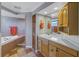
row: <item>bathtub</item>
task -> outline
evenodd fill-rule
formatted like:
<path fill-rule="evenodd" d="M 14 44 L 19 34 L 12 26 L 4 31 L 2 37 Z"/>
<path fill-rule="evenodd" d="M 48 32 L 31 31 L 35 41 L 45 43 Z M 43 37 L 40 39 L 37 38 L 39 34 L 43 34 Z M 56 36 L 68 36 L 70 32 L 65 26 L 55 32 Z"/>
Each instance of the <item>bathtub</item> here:
<path fill-rule="evenodd" d="M 1 43 L 0 41 L 1 51 L 1 55 L 2 57 L 7 55 L 9 52 L 17 47 L 17 45 L 23 43 L 25 40 L 25 36 L 19 35 L 21 36 L 17 35 L 15 36 L 11 36 L 1 37 Z"/>

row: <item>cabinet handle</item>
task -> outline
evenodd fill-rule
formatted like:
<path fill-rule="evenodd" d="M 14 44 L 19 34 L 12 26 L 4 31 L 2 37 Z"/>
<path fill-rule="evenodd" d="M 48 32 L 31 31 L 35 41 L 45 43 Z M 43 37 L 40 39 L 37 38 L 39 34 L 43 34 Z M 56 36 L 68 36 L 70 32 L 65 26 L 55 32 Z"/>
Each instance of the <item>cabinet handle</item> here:
<path fill-rule="evenodd" d="M 53 51 L 53 49 L 50 50 Z"/>
<path fill-rule="evenodd" d="M 58 52 L 58 49 L 56 49 L 56 52 Z"/>

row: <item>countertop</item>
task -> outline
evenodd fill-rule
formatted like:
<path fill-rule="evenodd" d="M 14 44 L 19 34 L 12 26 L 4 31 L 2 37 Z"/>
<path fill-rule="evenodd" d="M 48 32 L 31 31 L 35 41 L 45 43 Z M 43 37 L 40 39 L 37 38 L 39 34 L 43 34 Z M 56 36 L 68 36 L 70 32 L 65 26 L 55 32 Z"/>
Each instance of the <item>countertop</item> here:
<path fill-rule="evenodd" d="M 0 47 L 1 46 L 13 41 L 22 37 L 24 37 L 24 35 L 17 35 L 13 36 L 9 36 L 1 37 L 0 43 Z"/>
<path fill-rule="evenodd" d="M 68 35 L 63 33 L 59 34 L 55 33 L 53 33 L 49 35 L 47 34 L 41 34 L 37 36 L 40 37 L 41 37 L 51 41 L 53 41 L 60 44 L 64 45 L 75 50 L 79 51 L 79 36 L 78 35 L 74 36 L 76 35 Z"/>

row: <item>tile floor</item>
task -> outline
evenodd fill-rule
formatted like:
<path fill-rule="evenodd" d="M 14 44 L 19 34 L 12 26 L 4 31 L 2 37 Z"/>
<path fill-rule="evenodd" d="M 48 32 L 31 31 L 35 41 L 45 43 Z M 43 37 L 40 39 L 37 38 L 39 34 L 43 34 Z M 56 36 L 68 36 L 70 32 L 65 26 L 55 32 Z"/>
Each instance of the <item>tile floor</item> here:
<path fill-rule="evenodd" d="M 16 50 L 12 52 L 8 55 L 4 56 L 7 57 L 43 57 L 41 54 L 33 52 L 34 51 L 30 48 L 18 48 L 16 52 Z"/>

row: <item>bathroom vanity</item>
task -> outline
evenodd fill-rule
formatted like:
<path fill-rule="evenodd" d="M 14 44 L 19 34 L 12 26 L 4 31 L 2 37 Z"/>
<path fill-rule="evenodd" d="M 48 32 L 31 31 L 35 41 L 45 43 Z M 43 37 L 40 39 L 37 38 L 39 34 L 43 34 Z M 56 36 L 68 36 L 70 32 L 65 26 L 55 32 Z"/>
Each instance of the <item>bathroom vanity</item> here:
<path fill-rule="evenodd" d="M 6 39 L 6 38 L 1 40 L 4 41 L 1 43 L 1 56 L 5 56 L 9 53 L 16 48 L 17 48 L 17 45 L 23 43 L 25 40 L 25 36 L 16 36 L 18 37 L 14 37 Z M 2 40 L 7 40 L 5 41 Z"/>
<path fill-rule="evenodd" d="M 68 3 L 59 11 L 58 18 L 58 23 L 59 31 L 61 31 L 70 35 L 78 35 L 78 3 L 76 3 L 72 2 L 74 3 L 70 2 Z"/>
<path fill-rule="evenodd" d="M 50 57 L 75 57 L 79 56 L 79 47 L 77 46 L 74 45 L 77 43 L 73 42 L 75 44 L 69 43 L 71 42 L 66 40 L 67 38 L 66 39 L 62 39 L 59 35 L 59 38 L 58 35 L 54 35 L 56 34 L 52 35 L 50 37 L 50 34 L 48 38 L 46 35 L 44 35 L 38 36 L 38 50 L 43 56 Z M 56 36 L 57 36 L 57 37 L 56 38 Z M 53 38 L 50 38 L 51 37 Z"/>

